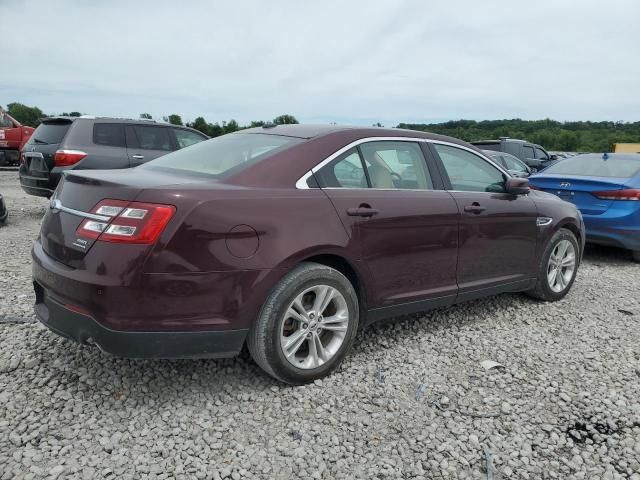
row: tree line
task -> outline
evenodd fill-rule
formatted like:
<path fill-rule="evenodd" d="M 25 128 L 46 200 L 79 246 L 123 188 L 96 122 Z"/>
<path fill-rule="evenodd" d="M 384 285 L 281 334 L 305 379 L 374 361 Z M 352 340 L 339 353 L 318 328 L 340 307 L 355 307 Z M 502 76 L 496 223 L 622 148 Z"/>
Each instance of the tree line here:
<path fill-rule="evenodd" d="M 508 120 L 487 120 L 483 121 L 461 120 L 427 124 L 410 124 L 400 123 L 398 127 L 451 136 L 467 141 L 472 141 L 508 137 L 526 140 L 541 145 L 547 150 L 556 151 L 583 152 L 601 152 L 610 151 L 611 144 L 628 142 L 635 143 L 640 142 L 640 122 L 612 122 L 608 121 L 598 122 L 586 121 L 560 122 L 548 119 L 535 121 L 516 119 Z"/>
<path fill-rule="evenodd" d="M 629 142 L 633 143 L 640 142 L 640 122 L 594 122 L 588 121 L 560 122 L 548 119 L 540 120 L 505 119 L 477 121 L 473 120 L 459 120 L 440 123 L 400 123 L 397 127 L 429 132 L 446 135 L 469 141 L 507 137 L 522 139 L 542 145 L 546 150 L 603 152 L 608 151 L 613 143 Z M 252 121 L 246 125 L 240 125 L 235 119 L 213 123 L 200 116 L 191 122 L 184 123 L 180 115 L 176 113 L 163 117 L 163 121 L 176 125 L 183 125 L 196 129 L 209 136 L 214 137 L 244 129 L 265 125 L 266 121 Z M 36 127 L 47 115 L 38 108 L 15 102 L 7 104 L 7 112 L 23 124 Z M 285 114 L 274 118 L 270 123 L 279 124 L 294 124 L 299 122 L 293 115 Z M 63 112 L 63 116 L 81 116 L 80 111 Z M 153 119 L 149 113 L 141 113 L 140 118 Z M 383 126 L 378 123 L 373 126 Z"/>
<path fill-rule="evenodd" d="M 163 117 L 163 121 L 174 125 L 185 126 L 195 129 L 211 137 L 214 137 L 248 128 L 259 127 L 269 123 L 278 125 L 287 124 L 299 124 L 298 120 L 293 115 L 285 114 L 276 117 L 270 121 L 252 121 L 247 125 L 240 125 L 237 121 L 233 119 L 226 121 L 212 123 L 207 121 L 202 116 L 198 117 L 192 122 L 183 123 L 182 117 L 178 114 L 172 114 Z M 35 127 L 40 123 L 42 119 L 51 116 L 57 116 L 80 117 L 82 113 L 75 111 L 62 113 L 54 115 L 47 115 L 39 107 L 31 107 L 17 102 L 7 104 L 6 110 L 8 114 L 24 125 Z M 138 116 L 143 119 L 153 119 L 152 115 L 148 113 L 143 113 Z"/>

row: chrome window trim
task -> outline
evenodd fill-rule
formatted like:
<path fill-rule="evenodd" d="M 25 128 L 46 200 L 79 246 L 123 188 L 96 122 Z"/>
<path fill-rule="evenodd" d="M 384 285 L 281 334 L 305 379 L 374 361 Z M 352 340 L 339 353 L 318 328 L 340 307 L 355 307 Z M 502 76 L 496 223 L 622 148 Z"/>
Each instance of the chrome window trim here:
<path fill-rule="evenodd" d="M 411 137 L 366 137 L 354 141 L 341 148 L 319 163 L 314 167 L 299 178 L 295 185 L 296 189 L 304 190 L 317 188 L 308 186 L 307 181 L 310 177 L 336 158 L 350 149 L 355 147 L 363 143 L 382 141 L 398 141 L 439 144 L 456 148 L 467 151 L 477 156 L 502 172 L 508 178 L 512 176 L 509 173 L 495 162 L 487 157 L 468 147 L 450 142 L 439 140 Z M 403 190 L 426 191 L 440 191 L 437 189 L 382 189 L 373 187 L 369 188 L 341 187 L 318 187 L 318 189 L 362 190 L 387 190 L 396 191 Z M 480 193 L 490 193 L 494 194 L 498 192 L 477 192 Z M 452 192 L 455 190 L 448 190 L 444 189 L 444 191 Z"/>
<path fill-rule="evenodd" d="M 89 213 L 66 207 L 58 200 L 57 202 L 52 201 L 50 205 L 50 209 L 52 210 L 64 212 L 72 215 L 88 219 L 104 222 L 110 221 L 112 217 L 108 216 L 101 215 Z"/>

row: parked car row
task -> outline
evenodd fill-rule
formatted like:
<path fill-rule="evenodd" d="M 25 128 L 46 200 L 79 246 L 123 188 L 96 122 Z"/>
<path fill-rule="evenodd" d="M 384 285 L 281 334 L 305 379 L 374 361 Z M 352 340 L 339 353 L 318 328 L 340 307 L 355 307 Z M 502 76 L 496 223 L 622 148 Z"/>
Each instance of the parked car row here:
<path fill-rule="evenodd" d="M 541 170 L 547 166 L 549 162 L 557 159 L 556 155 L 550 155 L 542 146 L 528 142 L 524 140 L 513 139 L 508 137 L 501 137 L 500 139 L 494 140 L 485 140 L 470 142 L 475 146 L 483 150 L 488 150 L 506 153 L 514 156 L 522 161 L 534 171 Z"/>
<path fill-rule="evenodd" d="M 253 358 L 269 375 L 296 385 L 326 376 L 337 367 L 350 350 L 359 327 L 373 321 L 505 292 L 523 292 L 548 302 L 562 299 L 572 286 L 580 264 L 585 238 L 583 219 L 574 205 L 542 191 L 529 191 L 527 178 L 513 178 L 505 168 L 471 145 L 455 139 L 407 130 L 326 126 L 290 125 L 250 129 L 212 139 L 168 154 L 129 170 L 68 169 L 50 202 L 32 252 L 37 317 L 54 332 L 123 357 L 220 357 L 236 355 L 246 343 Z"/>
<path fill-rule="evenodd" d="M 29 194 L 48 197 L 52 195 L 64 172 L 70 170 L 117 169 L 135 167 L 165 154 L 207 139 L 208 137 L 196 130 L 184 127 L 161 123 L 150 120 L 137 120 L 91 117 L 50 117 L 42 121 L 23 148 L 19 175 L 22 188 Z"/>

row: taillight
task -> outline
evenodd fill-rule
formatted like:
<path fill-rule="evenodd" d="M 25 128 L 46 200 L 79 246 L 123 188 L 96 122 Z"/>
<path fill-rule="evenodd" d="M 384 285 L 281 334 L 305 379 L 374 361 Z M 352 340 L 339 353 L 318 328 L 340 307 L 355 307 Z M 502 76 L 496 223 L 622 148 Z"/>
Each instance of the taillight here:
<path fill-rule="evenodd" d="M 531 184 L 529 184 L 529 188 L 533 190 L 543 191 L 542 190 L 542 189 L 538 187 Z"/>
<path fill-rule="evenodd" d="M 59 167 L 70 166 L 75 164 L 87 156 L 87 153 L 77 150 L 67 150 L 63 149 L 61 150 L 57 150 L 54 155 L 54 166 Z"/>
<path fill-rule="evenodd" d="M 593 192 L 592 191 L 593 195 L 600 199 L 607 200 L 617 200 L 636 201 L 640 201 L 640 189 L 623 189 L 621 190 L 601 191 Z"/>
<path fill-rule="evenodd" d="M 167 205 L 106 199 L 100 202 L 93 208 L 91 213 L 105 217 L 105 220 L 95 219 L 84 219 L 76 231 L 78 235 L 102 241 L 111 242 L 146 244 L 154 243 L 176 211 L 175 206 Z"/>

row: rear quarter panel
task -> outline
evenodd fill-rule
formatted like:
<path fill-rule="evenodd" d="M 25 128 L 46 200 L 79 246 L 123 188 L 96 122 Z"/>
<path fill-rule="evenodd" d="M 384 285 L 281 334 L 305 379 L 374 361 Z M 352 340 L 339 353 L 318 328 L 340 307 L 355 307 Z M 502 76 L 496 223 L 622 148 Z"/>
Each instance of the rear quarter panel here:
<path fill-rule="evenodd" d="M 171 188 L 160 191 L 146 190 L 135 200 L 172 204 L 177 206 L 177 214 L 161 237 L 159 244 L 152 253 L 145 266 L 145 272 L 150 273 L 206 272 L 236 270 L 288 269 L 305 257 L 323 253 L 335 253 L 339 251 L 351 261 L 356 261 L 356 250 L 350 243 L 350 239 L 329 200 L 321 190 L 269 189 L 220 189 L 204 191 L 200 189 L 188 190 L 182 188 L 172 193 Z"/>

